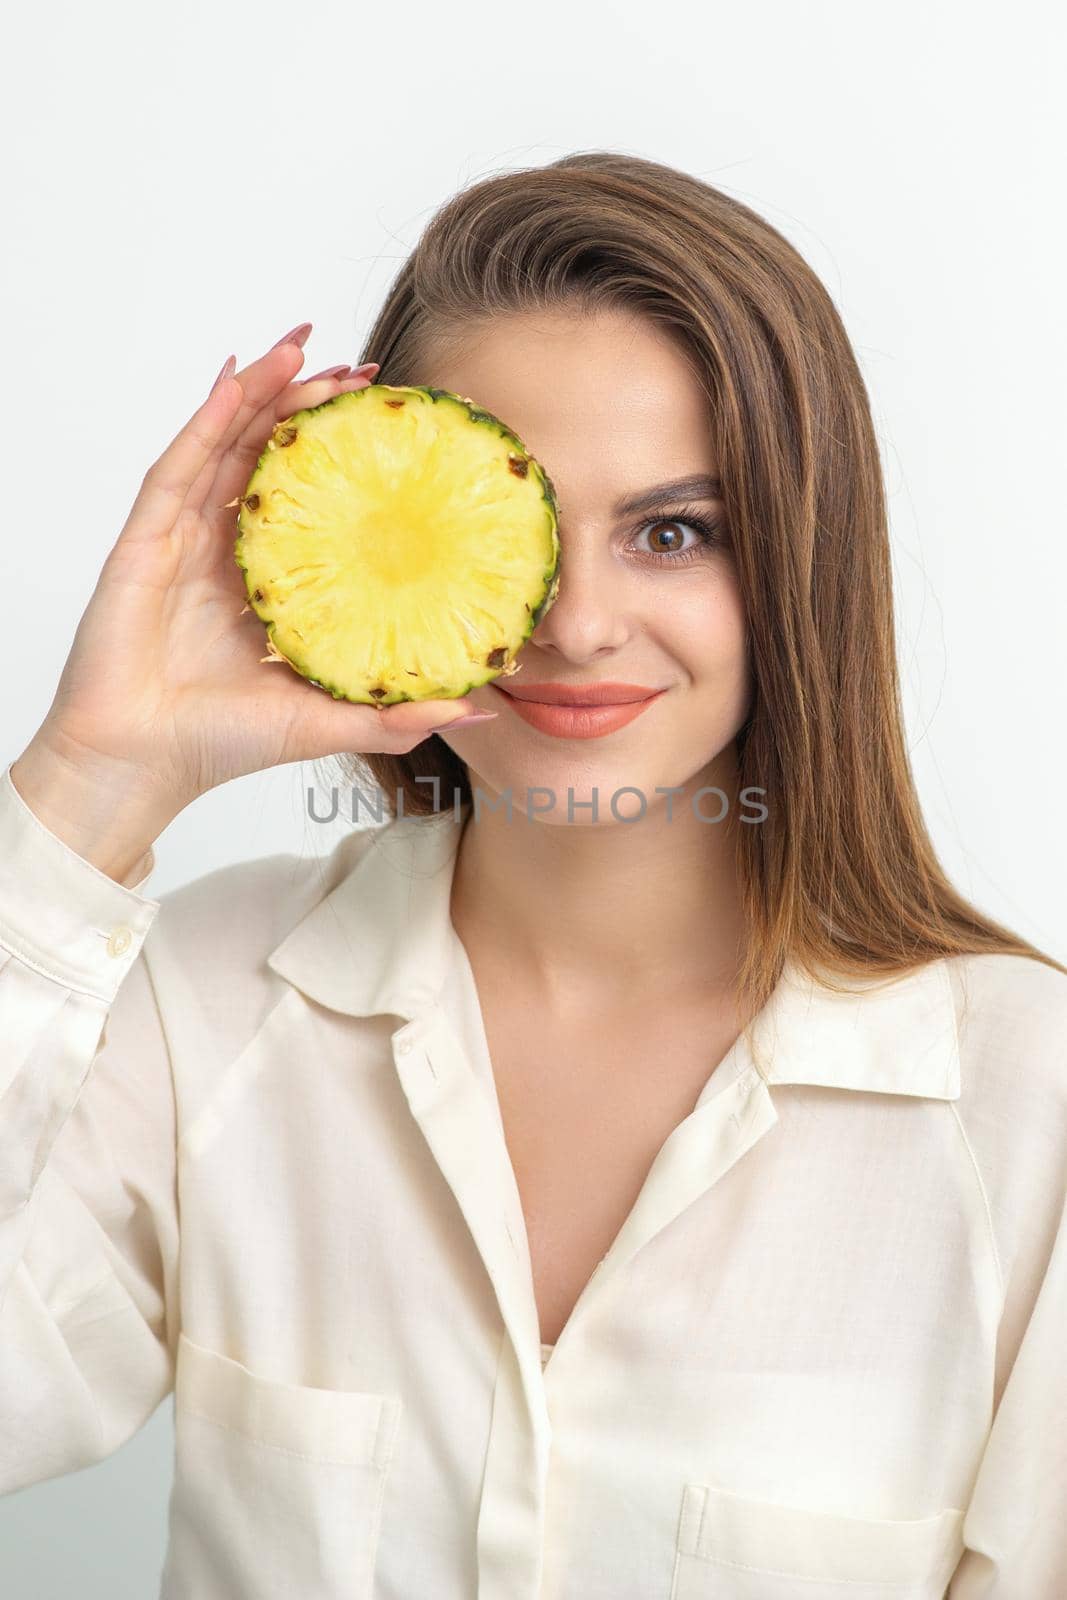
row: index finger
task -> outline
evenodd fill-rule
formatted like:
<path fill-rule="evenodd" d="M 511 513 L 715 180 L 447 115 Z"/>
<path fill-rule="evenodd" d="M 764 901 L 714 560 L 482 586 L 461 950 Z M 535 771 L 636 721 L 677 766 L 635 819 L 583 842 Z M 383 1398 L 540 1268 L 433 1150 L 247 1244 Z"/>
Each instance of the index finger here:
<path fill-rule="evenodd" d="M 122 538 L 128 542 L 157 537 L 173 525 L 184 505 L 191 488 L 229 430 L 245 397 L 241 384 L 233 376 L 237 358 L 231 355 L 225 363 L 206 399 L 167 448 L 146 473 L 122 532 Z"/>
<path fill-rule="evenodd" d="M 171 528 L 186 505 L 197 511 L 197 487 L 214 478 L 214 465 L 233 439 L 240 436 L 249 419 L 260 411 L 266 398 L 288 386 L 304 361 L 301 334 L 306 340 L 312 324 L 304 324 L 243 370 L 239 379 L 233 377 L 236 357 L 229 357 L 206 400 L 146 475 L 122 536 L 127 540 L 156 537 Z"/>

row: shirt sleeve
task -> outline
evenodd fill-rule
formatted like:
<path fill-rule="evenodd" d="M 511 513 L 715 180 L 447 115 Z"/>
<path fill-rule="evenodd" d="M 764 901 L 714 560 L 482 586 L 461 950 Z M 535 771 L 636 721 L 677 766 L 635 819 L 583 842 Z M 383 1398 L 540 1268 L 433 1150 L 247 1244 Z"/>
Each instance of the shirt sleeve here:
<path fill-rule="evenodd" d="M 966 1511 L 962 1531 L 965 1547 L 945 1600 L 1052 1600 L 1067 1593 L 1067 1194 L 1057 1196 L 1058 1217 L 1031 1307 L 996 1410 Z M 1033 1236 L 1041 1237 L 1045 1228 L 1036 1214 L 1030 1223 Z"/>
<path fill-rule="evenodd" d="M 93 1464 L 113 1452 L 144 1424 L 173 1386 L 177 1325 L 178 1228 L 174 1094 L 165 1036 L 142 946 L 161 904 L 138 893 L 155 867 L 151 849 L 120 884 L 99 870 L 51 832 L 22 799 L 6 768 L 0 778 L 0 1495 Z"/>

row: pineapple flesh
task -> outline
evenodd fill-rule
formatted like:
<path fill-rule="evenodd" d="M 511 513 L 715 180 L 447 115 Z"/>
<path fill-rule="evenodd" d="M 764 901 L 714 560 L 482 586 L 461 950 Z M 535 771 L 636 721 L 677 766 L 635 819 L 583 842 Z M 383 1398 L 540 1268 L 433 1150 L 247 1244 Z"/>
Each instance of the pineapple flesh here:
<path fill-rule="evenodd" d="M 559 580 L 558 502 L 549 476 L 510 428 L 469 399 L 436 388 L 374 384 L 296 413 L 273 429 L 239 504 L 235 559 L 243 572 L 250 606 L 268 628 L 267 661 L 285 663 L 336 698 L 379 705 L 457 697 L 518 667 L 513 657 L 556 598 Z"/>

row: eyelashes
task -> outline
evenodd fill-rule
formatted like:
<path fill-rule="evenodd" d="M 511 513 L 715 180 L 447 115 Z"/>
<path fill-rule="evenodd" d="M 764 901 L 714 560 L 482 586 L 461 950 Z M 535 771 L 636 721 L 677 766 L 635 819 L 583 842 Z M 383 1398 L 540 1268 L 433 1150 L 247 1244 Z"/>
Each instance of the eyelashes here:
<path fill-rule="evenodd" d="M 663 523 L 675 523 L 693 528 L 699 535 L 698 541 L 676 551 L 640 551 L 642 558 L 654 565 L 683 565 L 700 558 L 707 549 L 721 545 L 724 523 L 722 518 L 706 518 L 697 507 L 685 506 L 672 513 L 664 512 L 642 522 L 635 532 L 634 538 L 640 537 L 647 530 Z"/>

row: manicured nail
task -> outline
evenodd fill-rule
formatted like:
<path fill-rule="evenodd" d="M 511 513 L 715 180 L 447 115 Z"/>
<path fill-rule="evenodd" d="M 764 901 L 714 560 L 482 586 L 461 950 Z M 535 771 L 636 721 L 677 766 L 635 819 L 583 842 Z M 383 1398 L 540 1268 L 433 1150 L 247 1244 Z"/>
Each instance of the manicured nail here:
<path fill-rule="evenodd" d="M 276 342 L 271 348 L 277 348 L 287 342 L 291 342 L 301 347 L 305 344 L 314 324 L 306 322 L 293 329 Z"/>
<path fill-rule="evenodd" d="M 236 355 L 231 355 L 224 364 L 212 386 L 209 395 L 214 393 L 224 378 L 232 375 L 236 367 Z"/>
<path fill-rule="evenodd" d="M 303 380 L 304 383 L 309 383 L 324 378 L 339 377 L 349 374 L 351 368 L 346 364 L 342 364 L 316 373 Z"/>
<path fill-rule="evenodd" d="M 434 728 L 430 732 L 441 732 L 467 725 L 493 719 L 500 713 L 479 711 L 465 716 Z"/>
<path fill-rule="evenodd" d="M 380 364 L 375 362 L 371 362 L 352 369 L 352 375 L 355 376 L 371 375 L 380 371 Z"/>

